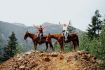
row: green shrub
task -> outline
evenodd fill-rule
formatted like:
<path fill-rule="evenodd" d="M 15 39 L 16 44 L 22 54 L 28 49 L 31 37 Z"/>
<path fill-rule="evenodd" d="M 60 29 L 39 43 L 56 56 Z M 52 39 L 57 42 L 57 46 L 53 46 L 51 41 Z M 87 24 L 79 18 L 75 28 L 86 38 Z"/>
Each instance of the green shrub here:
<path fill-rule="evenodd" d="M 87 34 L 83 34 L 80 38 L 80 45 L 79 50 L 84 50 L 89 52 L 93 55 L 94 55 L 99 59 L 103 60 L 104 62 L 103 64 L 100 64 L 100 70 L 105 70 L 105 30 L 105 26 L 104 26 L 100 35 L 101 36 L 97 38 L 93 38 L 91 41 L 88 36 L 85 35 Z"/>
<path fill-rule="evenodd" d="M 19 43 L 16 48 L 16 53 L 21 53 L 26 51 L 26 50 L 25 46 L 21 43 Z"/>

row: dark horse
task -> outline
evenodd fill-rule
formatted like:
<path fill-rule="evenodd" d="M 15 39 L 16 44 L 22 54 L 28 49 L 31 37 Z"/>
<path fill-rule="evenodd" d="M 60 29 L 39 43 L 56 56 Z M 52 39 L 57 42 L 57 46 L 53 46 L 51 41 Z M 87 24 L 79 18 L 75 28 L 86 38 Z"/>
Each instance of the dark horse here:
<path fill-rule="evenodd" d="M 73 47 L 76 52 L 76 47 L 79 47 L 79 42 L 78 35 L 75 33 L 69 33 L 67 37 L 67 40 L 65 42 L 64 39 L 64 35 L 62 34 L 50 34 L 50 37 L 56 39 L 60 45 L 61 49 L 61 51 L 64 51 L 64 42 L 66 43 L 71 42 L 73 43 Z"/>
<path fill-rule="evenodd" d="M 24 34 L 24 38 L 26 41 L 27 37 L 31 38 L 34 44 L 35 51 L 37 48 L 37 44 L 40 44 L 38 45 L 45 43 L 46 45 L 46 52 L 48 48 L 48 43 L 52 49 L 53 51 L 54 49 L 51 41 L 51 37 L 50 39 L 49 35 L 43 36 L 42 40 L 40 41 L 39 37 L 36 37 L 38 36 L 27 31 L 25 35 Z"/>

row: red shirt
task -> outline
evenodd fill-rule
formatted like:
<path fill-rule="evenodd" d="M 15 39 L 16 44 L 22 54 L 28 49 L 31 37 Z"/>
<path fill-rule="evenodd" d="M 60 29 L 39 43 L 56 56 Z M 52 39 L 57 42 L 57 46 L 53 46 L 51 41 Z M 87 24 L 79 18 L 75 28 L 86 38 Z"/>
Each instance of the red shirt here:
<path fill-rule="evenodd" d="M 43 28 L 38 28 L 39 33 L 43 33 Z"/>
<path fill-rule="evenodd" d="M 41 26 L 42 27 L 35 26 L 34 25 L 35 29 L 36 27 L 39 33 L 43 33 L 43 29 L 45 29 Z"/>

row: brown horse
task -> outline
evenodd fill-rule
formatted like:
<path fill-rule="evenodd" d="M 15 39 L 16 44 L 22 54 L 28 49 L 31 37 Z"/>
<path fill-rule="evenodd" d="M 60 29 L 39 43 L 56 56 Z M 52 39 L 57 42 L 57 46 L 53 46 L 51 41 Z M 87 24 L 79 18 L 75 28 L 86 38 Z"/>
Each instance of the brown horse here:
<path fill-rule="evenodd" d="M 63 43 L 64 39 L 63 41 L 64 37 L 62 34 L 49 34 L 50 38 L 53 38 L 57 40 L 61 48 L 61 51 L 64 51 L 64 47 Z"/>
<path fill-rule="evenodd" d="M 53 51 L 54 49 L 51 41 L 51 37 L 50 39 L 49 35 L 43 36 L 42 40 L 40 42 L 40 38 L 38 37 L 36 37 L 38 36 L 27 31 L 25 35 L 24 34 L 24 38 L 26 41 L 27 37 L 31 38 L 34 44 L 35 51 L 37 48 L 37 44 L 40 44 L 38 45 L 45 43 L 46 45 L 46 52 L 48 48 L 48 43 L 52 49 Z"/>
<path fill-rule="evenodd" d="M 67 40 L 64 42 L 67 43 L 72 41 L 74 50 L 76 51 L 76 50 L 79 46 L 79 39 L 77 34 L 73 32 L 71 33 L 69 33 L 67 37 Z"/>
<path fill-rule="evenodd" d="M 60 45 L 61 49 L 61 51 L 64 51 L 64 42 L 67 43 L 72 41 L 74 50 L 76 50 L 76 47 L 79 46 L 79 42 L 78 35 L 75 33 L 69 33 L 67 37 L 67 39 L 68 40 L 64 41 L 64 35 L 62 34 L 50 34 L 50 37 L 56 39 Z"/>

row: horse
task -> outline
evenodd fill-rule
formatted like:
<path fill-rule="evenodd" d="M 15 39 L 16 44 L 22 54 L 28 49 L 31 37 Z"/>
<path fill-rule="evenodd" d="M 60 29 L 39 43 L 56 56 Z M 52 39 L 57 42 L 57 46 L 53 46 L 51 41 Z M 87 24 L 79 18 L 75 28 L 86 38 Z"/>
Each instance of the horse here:
<path fill-rule="evenodd" d="M 72 41 L 73 44 L 73 48 L 76 52 L 76 50 L 79 46 L 79 39 L 77 33 L 73 32 L 72 33 L 68 33 L 67 40 L 66 39 L 65 43 L 68 43 Z"/>
<path fill-rule="evenodd" d="M 44 35 L 42 39 L 40 40 L 39 36 L 38 38 L 36 34 L 31 33 L 27 31 L 24 36 L 25 41 L 27 38 L 27 37 L 31 38 L 34 44 L 34 48 L 36 51 L 38 43 L 39 45 L 45 43 L 46 45 L 46 52 L 48 48 L 48 43 L 50 45 L 50 49 L 51 47 L 54 52 L 53 44 L 52 46 L 51 37 L 50 39 L 49 35 Z"/>
<path fill-rule="evenodd" d="M 57 40 L 60 46 L 62 52 L 63 50 L 64 52 L 64 45 L 63 40 L 64 42 L 64 36 L 61 34 L 49 34 L 49 37 Z"/>
<path fill-rule="evenodd" d="M 78 46 L 79 48 L 79 42 L 78 35 L 75 33 L 68 33 L 67 40 L 65 42 L 64 35 L 61 33 L 57 34 L 50 34 L 50 38 L 53 38 L 57 40 L 60 46 L 62 52 L 63 50 L 64 52 L 64 43 L 67 43 L 72 42 L 73 44 L 73 48 L 76 52 L 76 47 Z"/>

